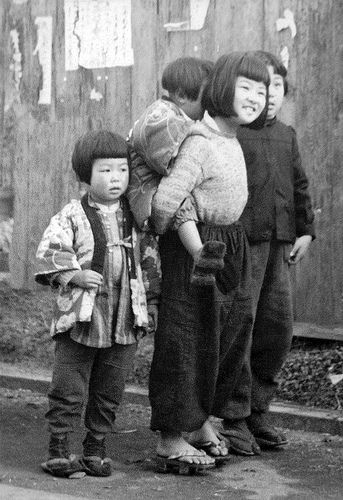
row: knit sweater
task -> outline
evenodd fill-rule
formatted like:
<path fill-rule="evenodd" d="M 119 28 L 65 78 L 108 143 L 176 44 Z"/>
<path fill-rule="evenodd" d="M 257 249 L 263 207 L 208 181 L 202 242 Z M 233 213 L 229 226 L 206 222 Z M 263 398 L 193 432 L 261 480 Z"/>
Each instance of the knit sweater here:
<path fill-rule="evenodd" d="M 196 135 L 187 137 L 181 147 L 169 176 L 162 178 L 156 193 L 153 199 L 152 218 L 157 233 L 163 234 L 173 223 L 175 214 L 185 200 L 191 198 L 193 202 L 197 217 L 189 217 L 209 225 L 229 225 L 237 221 L 241 215 L 247 201 L 248 194 L 246 169 L 243 153 L 235 134 L 234 130 L 230 133 L 223 133 L 215 129 L 215 122 L 209 118 L 200 124 L 204 135 Z"/>

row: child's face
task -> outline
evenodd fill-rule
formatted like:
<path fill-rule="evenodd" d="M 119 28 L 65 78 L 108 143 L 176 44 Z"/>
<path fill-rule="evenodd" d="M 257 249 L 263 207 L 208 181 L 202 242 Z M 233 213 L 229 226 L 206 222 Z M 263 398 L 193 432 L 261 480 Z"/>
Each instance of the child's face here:
<path fill-rule="evenodd" d="M 270 76 L 269 94 L 268 107 L 267 119 L 271 119 L 275 117 L 280 110 L 283 102 L 284 94 L 284 81 L 282 76 L 278 74 L 274 73 L 274 70 L 272 66 L 268 66 L 268 69 Z"/>
<path fill-rule="evenodd" d="M 234 101 L 233 104 L 233 108 L 237 116 L 231 118 L 240 125 L 252 123 L 262 112 L 266 104 L 266 97 L 267 91 L 264 83 L 255 81 L 243 76 L 238 76 L 236 80 Z"/>
<path fill-rule="evenodd" d="M 91 180 L 90 183 L 90 192 L 94 201 L 104 204 L 110 204 L 116 202 L 126 190 L 129 182 L 129 172 L 128 163 L 126 158 L 100 158 L 93 161 Z"/>

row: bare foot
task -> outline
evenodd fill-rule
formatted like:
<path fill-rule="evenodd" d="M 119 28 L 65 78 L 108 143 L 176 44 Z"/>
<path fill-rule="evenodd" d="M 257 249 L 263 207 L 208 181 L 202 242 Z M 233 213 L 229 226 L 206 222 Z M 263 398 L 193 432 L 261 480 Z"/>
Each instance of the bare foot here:
<path fill-rule="evenodd" d="M 213 427 L 210 421 L 206 420 L 202 427 L 194 432 L 190 433 L 189 438 L 189 443 L 197 443 L 198 446 L 201 443 L 205 444 L 208 443 L 214 443 L 209 449 L 210 454 L 214 456 L 224 456 L 228 455 L 228 449 L 226 445 L 226 442 L 218 437 L 218 433 Z"/>
<path fill-rule="evenodd" d="M 158 456 L 167 457 L 171 459 L 177 458 L 181 461 L 189 463 L 207 465 L 212 464 L 216 461 L 212 457 L 208 456 L 203 450 L 198 450 L 191 445 L 183 438 L 181 434 L 161 433 L 161 437 L 156 449 Z"/>

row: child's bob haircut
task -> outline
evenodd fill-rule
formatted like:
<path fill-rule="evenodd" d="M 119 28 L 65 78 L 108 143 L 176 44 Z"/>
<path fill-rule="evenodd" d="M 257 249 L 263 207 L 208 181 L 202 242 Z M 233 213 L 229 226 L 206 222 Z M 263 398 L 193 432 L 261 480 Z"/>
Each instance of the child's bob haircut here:
<path fill-rule="evenodd" d="M 284 85 L 284 95 L 286 95 L 288 91 L 287 70 L 283 63 L 273 54 L 269 52 L 259 50 L 252 53 L 261 60 L 265 64 L 272 67 L 275 74 L 282 76 Z"/>
<path fill-rule="evenodd" d="M 171 94 L 179 93 L 182 96 L 187 98 L 192 101 L 197 100 L 201 89 L 208 78 L 213 67 L 213 63 L 211 61 L 190 57 L 181 57 L 168 64 L 164 70 L 162 76 L 162 87 Z"/>
<path fill-rule="evenodd" d="M 88 132 L 79 138 L 75 145 L 72 157 L 72 167 L 80 181 L 90 184 L 93 164 L 94 160 L 101 158 L 128 158 L 128 151 L 127 144 L 124 138 L 118 134 L 107 130 L 95 130 Z"/>
<path fill-rule="evenodd" d="M 242 76 L 258 82 L 263 82 L 266 86 L 267 92 L 270 81 L 269 73 L 265 64 L 250 52 L 232 52 L 221 56 L 214 65 L 212 75 L 205 88 L 202 98 L 202 105 L 204 109 L 208 111 L 209 115 L 213 117 L 218 116 L 229 117 L 236 116 L 233 106 L 235 91 L 235 85 L 238 77 Z"/>

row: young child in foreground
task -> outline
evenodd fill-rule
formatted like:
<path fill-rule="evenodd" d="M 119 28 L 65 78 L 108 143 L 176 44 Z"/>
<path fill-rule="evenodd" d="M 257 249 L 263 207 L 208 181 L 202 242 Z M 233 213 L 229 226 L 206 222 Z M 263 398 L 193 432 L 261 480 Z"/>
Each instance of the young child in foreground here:
<path fill-rule="evenodd" d="M 251 354 L 252 387 L 249 395 L 251 399 L 251 416 L 246 419 L 246 423 L 240 419 L 224 422 L 231 445 L 241 455 L 251 455 L 255 452 L 241 430 L 248 427 L 261 448 L 277 448 L 287 444 L 287 436 L 273 427 L 268 418 L 268 409 L 277 388 L 277 377 L 290 349 L 293 330 L 293 318 L 290 273 L 290 265 L 295 265 L 304 257 L 314 236 L 314 215 L 308 190 L 308 180 L 301 163 L 295 130 L 278 120 L 277 116 L 282 106 L 284 97 L 287 93 L 287 71 L 283 64 L 273 54 L 261 51 L 253 53 L 267 66 L 270 76 L 268 113 L 265 126 L 257 130 L 253 130 L 248 127 L 240 127 L 237 136 L 243 150 L 246 162 L 250 197 L 241 218 L 249 241 L 252 260 L 252 291 L 254 318 L 254 324 Z M 238 411 L 241 403 L 233 400 L 232 404 Z"/>
<path fill-rule="evenodd" d="M 150 105 L 135 123 L 128 138 L 131 161 L 131 171 L 128 195 L 130 206 L 139 227 L 144 230 L 150 227 L 159 233 L 159 228 L 154 227 L 151 220 L 151 213 L 153 201 L 161 178 L 169 175 L 172 169 L 180 148 L 187 137 L 195 135 L 204 135 L 203 129 L 195 123 L 203 118 L 204 112 L 201 102 L 204 87 L 211 73 L 213 66 L 212 62 L 192 57 L 181 57 L 168 64 L 162 74 L 162 87 L 169 93 Z M 194 284 L 202 285 L 213 284 L 215 280 L 214 272 L 224 266 L 223 259 L 225 251 L 225 245 L 221 242 L 207 242 L 203 245 L 196 227 L 197 217 L 193 207 L 193 201 L 190 196 L 180 208 L 176 217 L 183 220 L 185 213 L 192 212 L 191 220 L 177 226 L 179 237 L 189 253 L 194 257 L 194 267 L 191 280 Z"/>
<path fill-rule="evenodd" d="M 137 233 L 125 194 L 129 180 L 127 143 L 121 136 L 106 130 L 87 132 L 76 142 L 72 159 L 72 166 L 80 181 L 89 185 L 88 192 L 79 200 L 73 200 L 51 219 L 37 250 L 38 270 L 35 276 L 36 282 L 59 288 L 51 332 L 56 345 L 52 381 L 48 395 L 49 409 L 46 415 L 50 436 L 48 460 L 41 467 L 55 476 L 68 477 L 77 471 L 94 476 L 109 476 L 111 472 L 111 460 L 106 455 L 105 436 L 114 430 L 115 413 L 123 394 L 126 374 L 133 360 L 139 335 L 149 330 L 149 315 L 152 323 L 157 321 L 157 305 L 159 290 L 159 268 L 157 244 L 150 232 Z M 78 423 L 86 400 L 85 425 L 88 431 L 83 442 L 83 454 L 81 459 L 70 453 L 68 437 Z"/>

